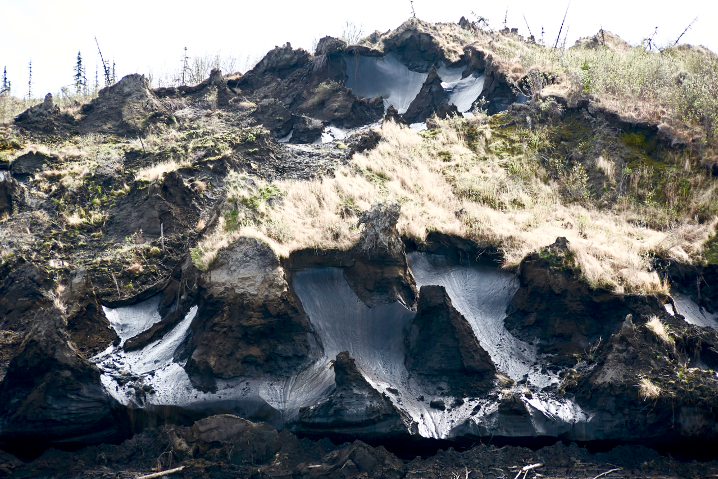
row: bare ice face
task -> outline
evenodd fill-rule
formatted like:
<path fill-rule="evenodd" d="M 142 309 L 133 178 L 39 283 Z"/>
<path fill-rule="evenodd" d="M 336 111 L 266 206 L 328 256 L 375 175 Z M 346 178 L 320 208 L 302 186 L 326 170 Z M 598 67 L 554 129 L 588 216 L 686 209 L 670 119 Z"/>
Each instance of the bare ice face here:
<path fill-rule="evenodd" d="M 676 293 L 672 293 L 672 295 L 677 311 L 673 311 L 673 308 L 670 303 L 665 305 L 666 310 L 672 315 L 676 313 L 683 315 L 688 323 L 702 327 L 710 327 L 718 331 L 718 313 L 710 313 L 691 300 L 687 295 Z"/>
<path fill-rule="evenodd" d="M 485 75 L 472 74 L 462 79 L 464 68 L 449 68 L 443 65 L 438 70 L 439 75 L 442 80 L 442 86 L 449 96 L 448 104 L 454 104 L 461 113 L 468 113 L 473 104 L 479 97 L 482 93 L 485 81 Z"/>
<path fill-rule="evenodd" d="M 355 95 L 365 98 L 374 98 L 379 96 L 383 98 L 385 111 L 392 104 L 400 114 L 405 113 L 413 100 L 418 94 L 429 73 L 420 73 L 411 71 L 396 58 L 392 52 L 383 57 L 373 57 L 346 55 L 344 57 L 347 67 L 347 77 L 346 86 L 352 90 Z"/>
<path fill-rule="evenodd" d="M 121 342 L 120 346 L 124 345 L 125 341 L 148 329 L 154 324 L 162 320 L 158 310 L 161 295 L 158 294 L 147 300 L 137 304 L 125 307 L 113 308 L 103 307 L 104 312 L 112 327 L 116 332 L 120 338 Z"/>
<path fill-rule="evenodd" d="M 121 347 L 112 347 L 92 359 L 103 372 L 101 380 L 108 392 L 123 404 L 133 403 L 141 407 L 168 405 L 197 409 L 221 406 L 248 414 L 262 406 L 275 410 L 278 419 L 272 423 L 276 426 L 295 420 L 300 407 L 316 405 L 328 397 L 335 388 L 332 362 L 340 351 L 348 351 L 368 383 L 387 397 L 416 424 L 419 434 L 425 437 L 444 438 L 466 433 L 507 435 L 558 434 L 569 430 L 576 421 L 585 420 L 585 416 L 573 402 L 555 399 L 542 391 L 525 401 L 531 415 L 517 424 L 500 417 L 496 395 L 479 398 L 465 398 L 448 408 L 457 398 L 434 396 L 410 377 L 405 365 L 404 331 L 416 314 L 397 302 L 369 308 L 359 299 L 346 281 L 342 269 L 323 267 L 297 271 L 293 277 L 293 288 L 301 301 L 319 341 L 312 364 L 288 378 L 279 377 L 218 379 L 216 392 L 206 393 L 194 389 L 178 352 L 189 333 L 190 326 L 197 313 L 196 305 L 166 336 L 139 351 L 125 352 Z M 499 371 L 518 381 L 528 375 L 529 382 L 540 389 L 549 385 L 554 379 L 538 372 L 535 346 L 518 341 L 502 326 L 507 307 L 518 287 L 515 275 L 493 268 L 476 265 L 454 265 L 441 256 L 412 253 L 407 256 L 418 286 L 433 284 L 444 286 L 457 310 L 468 320 L 482 347 L 488 351 Z M 106 310 L 112 325 L 121 335 L 122 341 L 149 328 L 160 319 L 156 309 L 160 300 L 156 297 L 134 306 Z M 431 408 L 429 402 L 440 398 L 448 407 L 444 410 Z M 153 391 L 139 398 L 136 392 L 139 386 Z"/>
<path fill-rule="evenodd" d="M 405 113 L 420 91 L 429 74 L 416 72 L 409 69 L 396 58 L 392 52 L 383 57 L 373 57 L 346 55 L 344 57 L 347 67 L 347 77 L 346 86 L 352 90 L 355 95 L 365 98 L 383 97 L 385 111 L 392 104 L 400 114 Z M 464 68 L 449 68 L 442 64 L 438 70 L 439 75 L 442 80 L 442 86 L 449 96 L 448 104 L 455 104 L 461 114 L 468 112 L 476 99 L 481 95 L 484 85 L 485 75 L 472 74 L 462 79 Z"/>

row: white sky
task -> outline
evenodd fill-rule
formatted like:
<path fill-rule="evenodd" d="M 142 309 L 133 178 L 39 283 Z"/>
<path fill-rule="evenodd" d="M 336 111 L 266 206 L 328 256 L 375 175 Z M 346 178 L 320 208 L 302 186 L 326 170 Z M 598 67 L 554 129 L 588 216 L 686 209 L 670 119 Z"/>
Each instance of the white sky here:
<path fill-rule="evenodd" d="M 49 91 L 55 93 L 64 85 L 71 84 L 77 52 L 81 51 L 87 67 L 88 79 L 94 80 L 95 65 L 100 64 L 93 36 L 98 38 L 105 60 L 116 61 L 118 77 L 131 73 L 159 72 L 177 68 L 181 63 L 183 48 L 187 45 L 189 56 L 220 52 L 245 59 L 261 57 L 271 48 L 289 41 L 295 47 L 311 48 L 313 40 L 326 35 L 339 36 L 346 21 L 363 24 L 364 34 L 396 28 L 411 15 L 410 0 L 362 0 L 354 2 L 335 0 L 252 0 L 224 1 L 211 0 L 191 1 L 126 0 L 110 2 L 98 0 L 0 0 L 0 68 L 6 66 L 16 96 L 27 95 L 28 61 L 33 60 L 33 97 L 40 97 Z M 577 38 L 594 34 L 602 27 L 636 45 L 658 27 L 657 42 L 661 44 L 674 41 L 697 15 L 698 20 L 682 39 L 681 43 L 701 44 L 718 53 L 718 0 L 649 1 L 616 0 L 572 0 L 565 23 L 569 28 L 567 46 L 572 45 Z M 515 1 L 413 0 L 417 17 L 431 22 L 448 21 L 457 22 L 462 15 L 470 17 L 472 12 L 488 18 L 493 29 L 501 29 L 508 6 L 508 26 L 518 28 L 522 35 L 528 35 L 524 14 L 533 33 L 538 37 L 543 25 L 546 43 L 554 44 L 568 1 Z"/>

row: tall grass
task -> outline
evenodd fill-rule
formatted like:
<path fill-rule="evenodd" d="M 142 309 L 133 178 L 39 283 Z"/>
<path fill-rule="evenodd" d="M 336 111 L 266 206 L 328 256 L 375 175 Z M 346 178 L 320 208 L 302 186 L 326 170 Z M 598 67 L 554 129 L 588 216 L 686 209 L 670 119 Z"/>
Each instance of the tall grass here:
<path fill-rule="evenodd" d="M 549 88 L 546 92 L 583 93 L 592 95 L 602 104 L 622 114 L 656 121 L 677 120 L 705 128 L 708 134 L 707 139 L 713 142 L 718 128 L 718 55 L 704 48 L 685 45 L 666 48 L 659 51 L 647 50 L 643 46 L 613 45 L 588 47 L 585 42 L 568 49 L 555 49 L 524 41 L 515 35 L 478 32 L 478 44 L 494 54 L 505 70 L 524 75 L 533 70 L 552 72 L 557 75 L 557 84 Z"/>
<path fill-rule="evenodd" d="M 672 230 L 658 231 L 636 225 L 627 214 L 598 210 L 589 204 L 564 201 L 554 183 L 540 180 L 545 174 L 529 153 L 511 158 L 486 152 L 485 142 L 492 132 L 485 126 L 474 151 L 467 147 L 460 128 L 456 128 L 450 123 L 457 120 L 444 120 L 441 129 L 421 133 L 389 123 L 382 126 L 383 141 L 372 151 L 354 156 L 352 165 L 338 169 L 334 178 L 325 178 L 309 181 L 283 181 L 272 183 L 279 201 L 272 202 L 232 200 L 226 205 L 223 219 L 210 234 L 202 240 L 193 254 L 199 267 L 207 268 L 219 250 L 240 235 L 259 237 L 271 245 L 278 254 L 285 256 L 300 248 L 349 249 L 359 238 L 356 214 L 377 202 L 395 201 L 402 205 L 398 228 L 401 234 L 420 242 L 433 230 L 470 238 L 503 250 L 507 268 L 514 266 L 529 253 L 551 243 L 559 236 L 567 237 L 586 280 L 619 291 L 667 292 L 667 287 L 650 268 L 649 252 L 679 249 L 687 254 L 698 251 L 716 222 L 701 225 L 687 222 Z M 262 186 L 254 180 L 238 187 L 246 198 L 261 197 Z"/>

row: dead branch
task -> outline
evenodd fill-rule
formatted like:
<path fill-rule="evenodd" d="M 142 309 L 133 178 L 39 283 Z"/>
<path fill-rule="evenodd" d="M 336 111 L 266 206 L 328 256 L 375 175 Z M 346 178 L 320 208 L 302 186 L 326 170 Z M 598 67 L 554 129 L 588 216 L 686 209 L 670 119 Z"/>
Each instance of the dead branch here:
<path fill-rule="evenodd" d="M 118 299 L 122 298 L 121 297 L 120 289 L 116 278 L 113 272 L 112 275 L 112 276 L 116 285 L 117 290 L 118 294 Z"/>
<path fill-rule="evenodd" d="M 517 474 L 514 479 L 518 479 L 521 474 L 523 473 L 524 475 L 524 479 L 526 478 L 527 473 L 531 470 L 538 468 L 543 467 L 543 464 L 539 463 L 535 463 L 537 464 L 528 465 L 521 468 Z"/>
<path fill-rule="evenodd" d="M 152 479 L 160 477 L 184 470 L 185 466 L 181 466 L 176 468 L 165 471 L 150 474 L 141 476 L 139 476 L 135 479 Z"/>
<path fill-rule="evenodd" d="M 697 21 L 698 17 L 696 17 L 681 34 L 674 43 L 673 46 L 677 45 L 679 41 L 692 26 L 696 21 Z"/>
<path fill-rule="evenodd" d="M 559 40 L 560 40 L 561 33 L 564 25 L 568 10 L 570 6 L 570 0 L 566 10 L 557 38 L 556 42 L 555 43 L 555 47 L 553 48 L 557 48 Z"/>
<path fill-rule="evenodd" d="M 522 14 L 523 17 L 525 21 L 530 36 L 533 36 L 533 34 L 532 34 L 529 26 L 527 21 L 525 17 L 526 16 Z"/>
<path fill-rule="evenodd" d="M 593 479 L 597 479 L 608 474 L 622 469 L 623 468 L 615 468 L 610 470 L 609 470 L 598 475 L 593 478 Z"/>

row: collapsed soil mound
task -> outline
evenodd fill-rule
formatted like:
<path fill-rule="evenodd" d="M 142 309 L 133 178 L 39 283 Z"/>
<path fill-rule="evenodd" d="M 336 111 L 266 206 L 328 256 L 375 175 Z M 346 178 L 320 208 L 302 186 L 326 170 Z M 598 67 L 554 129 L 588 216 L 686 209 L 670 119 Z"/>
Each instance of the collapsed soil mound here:
<path fill-rule="evenodd" d="M 82 112 L 85 116 L 82 120 L 79 128 L 81 132 L 94 132 L 138 135 L 143 129 L 146 121 L 150 114 L 165 110 L 152 90 L 149 81 L 143 75 L 133 74 L 125 77 L 115 84 L 100 90 L 98 97 L 82 107 Z"/>
<path fill-rule="evenodd" d="M 235 244 L 221 252 L 208 272 L 202 275 L 199 280 L 200 313 L 192 325 L 193 333 L 187 347 L 189 358 L 186 368 L 196 386 L 207 391 L 215 388 L 214 378 L 252 377 L 268 373 L 288 375 L 306 362 L 310 351 L 308 336 L 310 329 L 302 310 L 287 284 L 284 271 L 273 251 L 265 244 L 253 238 L 240 238 Z"/>

